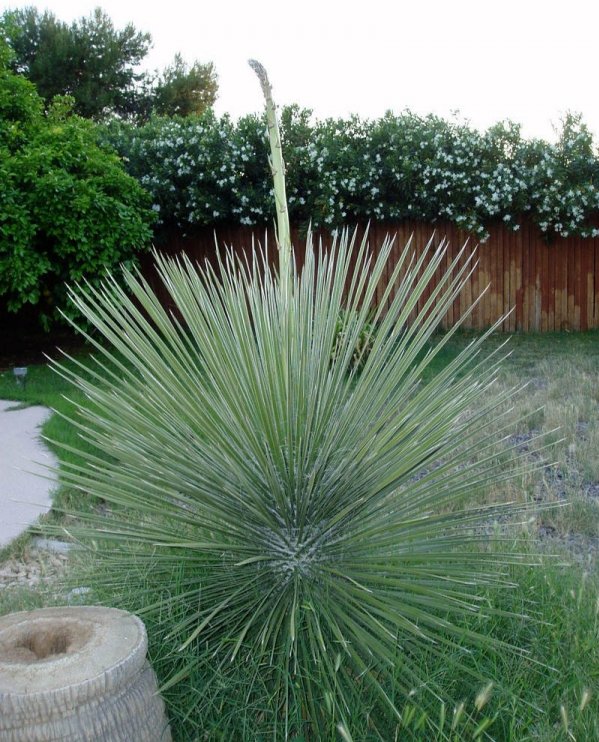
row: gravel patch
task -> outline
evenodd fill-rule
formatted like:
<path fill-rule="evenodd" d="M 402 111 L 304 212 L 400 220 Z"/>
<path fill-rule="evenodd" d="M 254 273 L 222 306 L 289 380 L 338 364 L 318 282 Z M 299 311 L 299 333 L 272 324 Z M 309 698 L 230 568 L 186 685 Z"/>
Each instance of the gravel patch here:
<path fill-rule="evenodd" d="M 17 587 L 25 587 L 34 588 L 41 587 L 55 580 L 63 575 L 68 565 L 68 554 L 54 553 L 46 550 L 30 549 L 20 559 L 12 558 L 0 563 L 0 591 Z"/>

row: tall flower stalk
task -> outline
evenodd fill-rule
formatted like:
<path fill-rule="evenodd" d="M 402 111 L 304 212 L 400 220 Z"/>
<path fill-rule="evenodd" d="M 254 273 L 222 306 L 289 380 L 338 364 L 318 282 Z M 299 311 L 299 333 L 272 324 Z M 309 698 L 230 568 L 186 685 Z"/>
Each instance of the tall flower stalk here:
<path fill-rule="evenodd" d="M 63 481 L 108 503 L 109 514 L 79 514 L 75 534 L 93 547 L 98 566 L 94 581 L 152 622 L 162 647 L 171 646 L 170 670 L 164 672 L 165 688 L 202 674 L 202 685 L 183 715 L 203 729 L 206 689 L 243 672 L 248 679 L 243 729 L 285 740 L 299 734 L 321 740 L 341 730 L 345 738 L 374 729 L 386 740 L 401 720 L 400 702 L 415 692 L 442 692 L 419 663 L 418 656 L 451 657 L 476 684 L 480 680 L 463 647 L 493 652 L 507 648 L 484 631 L 465 627 L 467 615 L 494 616 L 481 594 L 490 587 L 509 587 L 506 567 L 519 558 L 499 545 L 490 550 L 489 522 L 517 512 L 508 505 L 485 505 L 479 498 L 485 487 L 506 477 L 496 455 L 496 429 L 510 395 L 494 393 L 497 363 L 479 358 L 484 337 L 475 339 L 425 386 L 421 376 L 461 323 L 433 346 L 428 341 L 474 269 L 473 259 L 460 254 L 445 270 L 446 244 L 428 244 L 418 254 L 407 244 L 387 281 L 385 277 L 394 242 L 387 240 L 375 252 L 345 232 L 326 250 L 308 238 L 302 270 L 292 256 L 284 187 L 284 167 L 270 87 L 263 69 L 255 63 L 266 95 L 278 221 L 279 272 L 273 274 L 259 249 L 246 261 L 224 254 L 216 267 L 156 256 L 156 266 L 177 314 L 165 309 L 142 276 L 125 270 L 126 291 L 110 276 L 102 288 L 84 287 L 71 291 L 72 302 L 98 332 L 87 337 L 99 352 L 96 368 L 56 367 L 84 393 L 88 403 L 79 405 L 75 425 L 102 453 L 82 452 L 85 464 L 65 463 Z M 354 350 L 365 330 L 372 338 L 370 353 L 357 370 Z M 380 304 L 373 302 L 384 285 Z M 343 333 L 337 329 L 343 311 Z"/>
<path fill-rule="evenodd" d="M 259 79 L 265 100 L 270 152 L 269 162 L 273 179 L 278 231 L 278 243 L 281 250 L 281 259 L 283 263 L 281 269 L 281 273 L 288 273 L 292 250 L 285 179 L 285 165 L 283 157 L 281 140 L 276 109 L 272 94 L 272 88 L 265 68 L 257 60 L 250 60 L 249 63 Z M 282 267 L 287 266 L 284 272 Z"/>

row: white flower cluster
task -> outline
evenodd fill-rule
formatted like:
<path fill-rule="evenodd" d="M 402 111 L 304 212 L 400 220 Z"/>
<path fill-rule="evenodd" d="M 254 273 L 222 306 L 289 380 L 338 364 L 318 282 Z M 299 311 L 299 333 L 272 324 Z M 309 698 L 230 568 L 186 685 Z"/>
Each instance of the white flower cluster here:
<path fill-rule="evenodd" d="M 547 234 L 595 236 L 599 209 L 599 161 L 589 132 L 577 116 L 567 115 L 557 144 L 523 139 L 518 126 L 507 121 L 480 133 L 465 124 L 432 116 L 422 118 L 408 112 L 398 116 L 388 114 L 376 121 L 364 121 L 357 118 L 311 122 L 308 113 L 293 106 L 282 113 L 282 130 L 287 167 L 287 190 L 292 220 L 333 226 L 358 220 L 419 219 L 432 222 L 445 218 L 485 239 L 488 224 L 498 221 L 517 231 L 524 219 L 532 219 Z M 247 116 L 236 122 L 209 113 L 200 118 L 174 119 L 158 118 L 139 128 L 120 123 L 108 131 L 107 137 L 123 157 L 127 168 L 149 192 L 161 222 L 186 229 L 193 225 L 211 225 L 218 221 L 254 225 L 267 223 L 273 218 L 265 123 L 261 117 Z"/>

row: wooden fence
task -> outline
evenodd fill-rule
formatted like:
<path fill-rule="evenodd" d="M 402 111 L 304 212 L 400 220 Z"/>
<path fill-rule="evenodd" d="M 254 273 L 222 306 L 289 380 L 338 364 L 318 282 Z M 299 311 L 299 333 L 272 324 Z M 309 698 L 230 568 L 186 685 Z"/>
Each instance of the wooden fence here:
<path fill-rule="evenodd" d="M 445 261 L 448 265 L 468 239 L 468 245 L 462 259 L 476 249 L 478 265 L 446 316 L 443 325 L 448 328 L 458 319 L 487 286 L 490 286 L 464 325 L 468 329 L 484 329 L 509 312 L 501 326 L 504 331 L 536 331 L 585 330 L 599 327 L 599 239 L 557 238 L 548 245 L 535 225 L 523 225 L 517 233 L 500 225 L 491 227 L 489 240 L 477 246 L 477 240 L 449 223 L 430 224 L 414 222 L 372 224 L 369 229 L 369 243 L 374 251 L 388 233 L 396 238 L 388 270 L 390 274 L 401 250 L 412 234 L 414 250 L 421 251 L 434 233 L 434 245 L 446 236 L 450 244 Z M 191 238 L 172 234 L 157 248 L 170 255 L 183 251 L 195 260 L 213 259 L 215 253 L 215 234 L 219 244 L 234 246 L 236 250 L 246 249 L 251 245 L 253 236 L 263 242 L 265 231 L 255 228 L 234 226 L 201 230 Z M 143 271 L 168 305 L 168 298 L 156 279 L 148 260 Z M 297 259 L 302 262 L 305 241 L 297 229 L 292 231 Z M 326 244 L 330 237 L 326 232 L 317 232 Z M 272 230 L 268 230 L 269 245 L 274 245 Z M 427 299 L 428 291 L 422 298 L 421 305 Z"/>

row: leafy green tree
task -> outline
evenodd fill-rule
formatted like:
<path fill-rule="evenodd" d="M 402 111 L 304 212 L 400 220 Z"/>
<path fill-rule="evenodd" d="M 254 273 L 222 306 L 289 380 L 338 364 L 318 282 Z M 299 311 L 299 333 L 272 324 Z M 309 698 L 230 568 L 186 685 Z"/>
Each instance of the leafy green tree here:
<path fill-rule="evenodd" d="M 137 252 L 150 242 L 153 213 L 148 207 L 147 196 L 137 182 L 125 172 L 118 157 L 98 144 L 96 125 L 71 113 L 72 101 L 68 98 L 56 97 L 48 112 L 44 112 L 43 102 L 32 83 L 8 69 L 10 52 L 0 44 L 0 183 L 0 297 L 9 311 L 16 312 L 28 304 L 38 307 L 40 320 L 46 327 L 59 316 L 58 310 L 65 307 L 65 281 L 72 283 L 83 279 L 96 281 L 106 269 L 113 269 L 120 264 L 135 265 Z"/>
<path fill-rule="evenodd" d="M 152 95 L 152 112 L 158 115 L 172 116 L 176 115 L 185 116 L 192 114 L 202 114 L 213 105 L 216 99 L 218 86 L 216 74 L 212 63 L 203 64 L 196 62 L 190 67 L 183 59 L 181 55 L 177 54 L 172 64 L 165 69 L 160 76 L 154 88 Z"/>
<path fill-rule="evenodd" d="M 42 14 L 34 7 L 8 11 L 3 16 L 2 24 L 9 42 L 15 52 L 14 70 L 23 74 L 34 83 L 48 106 L 54 95 L 72 95 L 75 101 L 75 111 L 84 117 L 99 118 L 108 112 L 129 116 L 135 112 L 138 98 L 138 85 L 144 74 L 134 71 L 149 51 L 151 40 L 150 34 L 138 32 L 131 23 L 122 30 L 117 30 L 108 16 L 99 7 L 87 18 L 81 18 L 69 26 L 47 11 Z"/>
<path fill-rule="evenodd" d="M 14 59 L 14 55 L 11 49 L 0 40 L 0 73 L 1 77 L 0 94 L 0 142 L 4 146 L 17 147 L 23 142 L 30 127 L 43 113 L 43 102 L 32 84 L 20 75 L 11 74 L 8 68 Z"/>
<path fill-rule="evenodd" d="M 213 65 L 196 62 L 189 66 L 179 54 L 162 73 L 150 73 L 138 69 L 151 47 L 151 34 L 137 31 L 131 23 L 119 31 L 105 12 L 98 8 L 88 17 L 83 17 L 69 25 L 59 20 L 49 10 L 41 14 L 34 6 L 23 9 L 5 11 L 0 25 L 14 52 L 13 69 L 33 81 L 48 106 L 55 95 L 72 95 L 75 101 L 75 111 L 84 117 L 98 119 L 110 114 L 136 119 L 147 119 L 151 113 L 167 115 L 201 113 L 213 105 L 217 91 L 217 80 Z"/>

